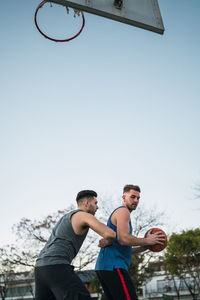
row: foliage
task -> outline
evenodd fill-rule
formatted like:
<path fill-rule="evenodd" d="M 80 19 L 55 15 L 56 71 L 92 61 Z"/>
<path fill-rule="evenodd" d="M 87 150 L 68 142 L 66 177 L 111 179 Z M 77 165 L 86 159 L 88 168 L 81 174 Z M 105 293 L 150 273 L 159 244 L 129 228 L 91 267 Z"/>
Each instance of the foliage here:
<path fill-rule="evenodd" d="M 19 223 L 13 226 L 13 230 L 16 235 L 18 241 L 22 242 L 23 246 L 30 246 L 36 248 L 41 248 L 41 244 L 42 246 L 47 241 L 52 230 L 55 225 L 62 216 L 71 210 L 75 207 L 71 205 L 66 209 L 62 210 L 58 210 L 57 212 L 37 220 L 31 220 L 26 218 L 22 218 Z"/>
<path fill-rule="evenodd" d="M 95 275 L 93 279 L 91 280 L 90 284 L 92 291 L 94 291 L 98 293 L 101 293 L 102 295 L 103 291 L 103 290 L 100 284 L 99 285 L 99 280 L 96 273 L 95 274 Z"/>
<path fill-rule="evenodd" d="M 150 252 L 144 252 L 135 254 L 132 256 L 131 263 L 129 269 L 129 273 L 133 281 L 139 295 L 139 293 L 141 288 L 144 282 L 145 282 L 152 278 L 153 275 L 155 271 L 153 267 L 152 266 L 151 261 L 155 258 L 155 254 L 149 251 Z"/>
<path fill-rule="evenodd" d="M 133 234 L 136 236 L 140 235 L 144 236 L 147 230 L 153 227 L 160 227 L 164 225 L 165 223 L 165 217 L 164 212 L 158 211 L 157 210 L 155 207 L 150 209 L 145 208 L 144 205 L 140 205 L 135 212 L 132 213 L 131 218 L 132 216 L 133 230 Z"/>
<path fill-rule="evenodd" d="M 6 294 L 8 290 L 10 281 L 12 280 L 14 273 L 14 271 L 12 265 L 8 263 L 4 263 L 4 262 L 2 259 L 0 262 L 0 295 L 2 300 L 4 300 L 6 298 Z M 0 258 L 2 253 L 0 251 Z"/>
<path fill-rule="evenodd" d="M 0 260 L 3 265 L 11 265 L 15 271 L 22 271 L 22 270 L 24 266 L 24 270 L 31 268 L 34 266 L 35 260 L 37 256 L 37 253 L 32 249 L 23 249 L 15 245 L 9 245 L 11 246 L 6 246 L 2 248 L 0 248 Z"/>
<path fill-rule="evenodd" d="M 197 229 L 184 231 L 180 234 L 173 233 L 170 238 L 168 242 L 168 246 L 164 257 L 164 261 L 167 267 L 167 270 L 173 275 L 175 275 L 181 279 L 184 279 L 184 281 L 189 290 L 192 295 L 195 293 L 195 289 L 196 287 L 200 296 L 200 230 L 198 227 Z M 193 287 L 188 283 L 187 279 L 188 275 L 193 279 Z"/>

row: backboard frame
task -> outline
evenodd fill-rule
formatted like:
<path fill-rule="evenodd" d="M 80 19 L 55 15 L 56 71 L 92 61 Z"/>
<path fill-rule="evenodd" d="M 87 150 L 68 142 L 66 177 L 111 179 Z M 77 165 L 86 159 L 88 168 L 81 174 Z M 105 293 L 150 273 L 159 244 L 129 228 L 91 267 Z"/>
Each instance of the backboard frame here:
<path fill-rule="evenodd" d="M 116 8 L 113 4 L 113 0 L 52 0 L 47 0 L 47 1 L 76 9 L 82 11 L 90 13 L 107 18 L 120 22 L 138 27 L 147 30 L 160 34 L 163 34 L 165 29 L 164 28 L 163 22 L 158 3 L 158 0 L 123 0 L 123 4 L 121 9 Z"/>

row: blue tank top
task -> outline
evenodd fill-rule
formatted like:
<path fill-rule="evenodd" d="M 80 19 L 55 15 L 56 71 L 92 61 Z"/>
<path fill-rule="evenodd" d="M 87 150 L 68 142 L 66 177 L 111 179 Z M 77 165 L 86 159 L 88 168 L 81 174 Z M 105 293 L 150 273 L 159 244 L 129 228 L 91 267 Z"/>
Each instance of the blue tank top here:
<path fill-rule="evenodd" d="M 105 248 L 101 248 L 101 249 L 98 256 L 95 268 L 95 270 L 108 270 L 112 271 L 113 269 L 120 268 L 127 270 L 128 270 L 130 264 L 132 253 L 132 247 L 130 246 L 124 246 L 119 244 L 117 237 L 117 227 L 111 223 L 111 217 L 114 212 L 115 211 L 120 208 L 125 206 L 121 206 L 119 207 L 113 211 L 108 220 L 107 225 L 109 227 L 115 231 L 116 233 L 116 237 L 114 242 L 112 245 Z M 132 234 L 132 225 L 130 220 L 129 224 L 130 228 L 129 233 Z"/>

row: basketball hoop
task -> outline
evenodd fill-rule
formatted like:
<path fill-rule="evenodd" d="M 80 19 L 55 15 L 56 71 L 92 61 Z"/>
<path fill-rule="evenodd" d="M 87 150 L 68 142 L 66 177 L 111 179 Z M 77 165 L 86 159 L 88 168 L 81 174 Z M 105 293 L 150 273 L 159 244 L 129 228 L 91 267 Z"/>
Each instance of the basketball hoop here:
<path fill-rule="evenodd" d="M 52 41 L 57 42 L 66 42 L 70 41 L 75 38 L 81 33 L 83 29 L 85 24 L 85 20 L 84 15 L 82 11 L 80 11 L 82 18 L 82 24 L 80 29 L 77 34 L 76 34 L 73 36 L 69 38 L 63 39 L 57 39 L 49 37 L 49 36 L 42 32 L 38 25 L 37 20 L 37 14 L 40 8 L 42 8 L 42 6 L 46 3 L 50 1 L 47 0 L 43 0 L 38 6 L 36 9 L 35 13 L 34 20 L 36 27 L 41 34 L 46 38 Z"/>

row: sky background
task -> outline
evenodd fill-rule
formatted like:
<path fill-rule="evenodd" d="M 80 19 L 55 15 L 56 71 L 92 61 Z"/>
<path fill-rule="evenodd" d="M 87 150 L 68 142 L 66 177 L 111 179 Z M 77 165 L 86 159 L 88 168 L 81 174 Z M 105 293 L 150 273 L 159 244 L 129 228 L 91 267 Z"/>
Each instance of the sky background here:
<path fill-rule="evenodd" d="M 75 202 L 76 193 L 83 189 L 96 189 L 101 199 L 105 196 L 119 198 L 119 204 L 123 186 L 130 183 L 137 184 L 142 188 L 141 203 L 146 207 L 166 212 L 168 221 L 167 232 L 199 227 L 200 200 L 195 198 L 194 187 L 200 183 L 200 53 L 200 0 L 158 0 L 166 32 L 161 35 L 86 13 L 86 24 L 80 36 L 68 43 L 54 43 L 44 38 L 37 30 L 34 24 L 34 13 L 39 1 L 33 0 L 12 0 L 0 2 L 0 66 L 0 199 L 1 203 L 0 216 L 0 246 L 12 242 L 11 226 L 24 218 L 36 219 L 66 207 Z M 64 7 L 51 8 L 51 14 L 47 14 L 50 8 L 45 5 L 40 12 L 40 24 L 50 34 L 63 38 L 69 34 L 67 28 L 76 28 L 80 18 L 60 17 Z M 69 26 L 63 23 L 69 19 Z"/>

